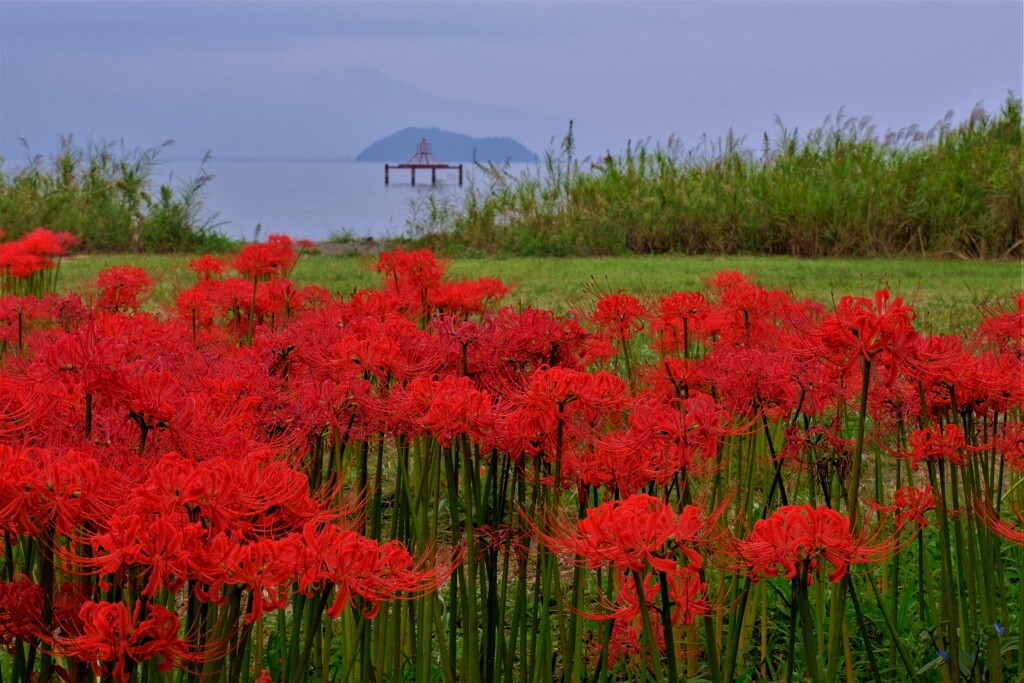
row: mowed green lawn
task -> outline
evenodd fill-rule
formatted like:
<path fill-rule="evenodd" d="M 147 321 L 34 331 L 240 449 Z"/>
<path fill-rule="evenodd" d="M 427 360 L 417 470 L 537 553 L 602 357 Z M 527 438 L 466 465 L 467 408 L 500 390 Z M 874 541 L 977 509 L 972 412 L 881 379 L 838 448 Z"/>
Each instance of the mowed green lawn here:
<path fill-rule="evenodd" d="M 702 279 L 724 270 L 737 270 L 752 276 L 762 286 L 792 291 L 795 295 L 829 304 L 847 294 L 870 296 L 888 283 L 892 294 L 912 303 L 933 332 L 946 332 L 979 322 L 978 304 L 1015 307 L 1016 298 L 1024 289 L 1024 264 L 1013 261 L 970 261 L 909 258 L 877 259 L 806 259 L 770 256 L 726 256 L 630 255 L 604 258 L 469 258 L 450 261 L 449 275 L 466 278 L 497 277 L 515 288 L 505 303 L 536 306 L 561 311 L 577 305 L 582 306 L 596 294 L 623 290 L 644 298 L 681 290 L 702 290 Z M 113 264 L 128 264 L 143 267 L 159 281 L 154 296 L 155 302 L 167 301 L 194 279 L 187 266 L 191 257 L 178 255 L 91 255 L 69 258 L 62 264 L 58 289 L 73 288 L 87 295 L 99 271 Z M 314 283 L 342 296 L 380 284 L 380 276 L 374 269 L 377 257 L 334 256 L 315 254 L 302 256 L 291 277 L 299 285 Z"/>

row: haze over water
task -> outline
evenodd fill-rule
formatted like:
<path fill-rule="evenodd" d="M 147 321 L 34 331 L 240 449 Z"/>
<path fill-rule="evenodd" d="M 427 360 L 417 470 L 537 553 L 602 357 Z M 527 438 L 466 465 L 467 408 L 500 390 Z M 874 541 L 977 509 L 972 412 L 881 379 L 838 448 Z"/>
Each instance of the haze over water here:
<path fill-rule="evenodd" d="M 430 187 L 430 172 L 421 170 L 417 175 L 417 186 L 412 187 L 408 170 L 392 170 L 390 186 L 384 185 L 384 164 L 375 162 L 241 161 L 213 161 L 202 168 L 214 178 L 204 187 L 204 203 L 209 213 L 216 213 L 221 232 L 232 238 L 254 240 L 256 227 L 260 225 L 260 239 L 264 241 L 269 234 L 286 234 L 296 239 L 327 240 L 333 234 L 348 233 L 355 238 L 399 236 L 407 232 L 409 221 L 415 211 L 424 212 L 431 198 L 439 202 L 446 197 L 458 203 L 473 178 L 481 180 L 481 173 L 470 164 L 464 164 L 464 186 L 459 189 L 457 171 L 438 171 L 436 187 Z M 170 182 L 174 188 L 200 175 L 200 162 L 167 162 L 152 176 L 155 184 Z M 509 170 L 516 175 L 532 167 L 528 165 L 512 165 Z"/>

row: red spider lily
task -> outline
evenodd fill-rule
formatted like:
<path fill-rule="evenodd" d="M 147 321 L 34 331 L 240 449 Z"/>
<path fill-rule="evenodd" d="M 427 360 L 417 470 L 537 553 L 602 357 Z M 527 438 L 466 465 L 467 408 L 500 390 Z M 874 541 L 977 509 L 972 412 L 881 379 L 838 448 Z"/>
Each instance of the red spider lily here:
<path fill-rule="evenodd" d="M 598 327 L 601 333 L 620 341 L 625 341 L 630 339 L 645 327 L 648 312 L 636 297 L 621 292 L 605 295 L 598 300 L 595 311 L 591 314 L 590 318 Z"/>
<path fill-rule="evenodd" d="M 575 466 L 580 482 L 593 486 L 607 486 L 623 495 L 635 493 L 652 482 L 667 484 L 676 474 L 693 470 L 695 466 L 705 472 L 709 463 L 703 461 L 707 446 L 692 437 L 697 432 L 696 417 L 685 410 L 686 402 L 673 398 L 667 403 L 640 397 L 631 409 L 627 428 L 624 432 L 614 431 L 597 439 L 592 456 L 581 456 Z"/>
<path fill-rule="evenodd" d="M 802 358 L 791 367 L 793 374 L 791 379 L 798 394 L 797 403 L 801 414 L 810 417 L 818 417 L 835 412 L 836 407 L 850 400 L 852 392 L 856 389 L 855 384 L 846 382 L 817 358 Z M 780 342 L 780 346 L 792 348 L 792 343 Z"/>
<path fill-rule="evenodd" d="M 143 440 L 146 431 L 159 427 L 164 429 L 173 421 L 179 420 L 185 423 L 190 423 L 198 418 L 194 411 L 195 403 L 188 400 L 188 394 L 170 371 L 155 371 L 147 369 L 148 363 L 139 363 L 126 367 L 121 377 L 121 388 L 119 402 L 127 412 L 128 416 L 143 430 Z"/>
<path fill-rule="evenodd" d="M 961 411 L 970 411 L 983 416 L 990 412 L 1005 414 L 1012 409 L 1021 407 L 1024 397 L 1024 363 L 1017 355 L 986 352 L 979 356 L 967 358 L 960 368 L 952 392 L 956 408 Z"/>
<path fill-rule="evenodd" d="M 592 618 L 614 619 L 608 646 L 608 662 L 613 666 L 623 660 L 632 665 L 646 666 L 646 662 L 641 661 L 642 616 L 635 578 L 631 575 L 619 576 L 620 587 L 615 600 L 609 607 L 607 615 L 586 615 Z M 648 617 L 652 623 L 656 623 L 657 615 L 653 608 L 659 594 L 659 587 L 645 584 L 642 586 L 649 613 Z M 652 632 L 655 647 L 662 653 L 665 649 L 664 630 L 656 627 Z"/>
<path fill-rule="evenodd" d="M 614 619 L 608 647 L 609 665 L 614 665 L 625 658 L 629 664 L 644 666 L 646 662 L 640 662 L 642 630 L 642 615 L 634 576 L 616 571 L 616 579 L 619 589 L 613 602 L 602 601 L 604 611 L 594 614 L 583 614 L 588 618 L 598 620 Z M 671 620 L 674 625 L 690 626 L 696 617 L 708 614 L 707 586 L 699 577 L 697 571 L 689 568 L 682 568 L 677 572 L 666 576 L 669 596 L 671 603 Z M 661 619 L 655 607 L 660 599 L 659 577 L 653 573 L 645 577 L 642 585 L 651 623 L 658 623 Z M 654 646 L 661 652 L 665 651 L 666 646 L 663 628 L 653 628 Z"/>
<path fill-rule="evenodd" d="M 307 524 L 302 533 L 303 544 L 298 563 L 300 591 L 307 593 L 313 587 L 329 583 L 337 587 L 337 595 L 327 611 L 332 618 L 337 618 L 356 595 L 363 599 L 365 617 L 372 618 L 377 614 L 381 602 L 397 598 L 403 593 L 420 594 L 434 590 L 448 579 L 458 560 L 457 554 L 444 555 L 434 558 L 433 569 L 416 562 L 401 542 L 391 541 L 381 544 L 366 538 L 353 531 L 333 525 Z"/>
<path fill-rule="evenodd" d="M 204 329 L 209 328 L 213 323 L 214 319 L 218 312 L 214 305 L 209 288 L 202 286 L 208 280 L 202 280 L 197 286 L 181 292 L 176 299 L 177 314 L 187 321 L 194 321 L 197 327 Z"/>
<path fill-rule="evenodd" d="M 304 474 L 287 463 L 266 452 L 253 452 L 236 459 L 222 457 L 205 460 L 184 476 L 178 489 L 179 503 L 187 508 L 193 507 L 210 533 L 225 532 L 237 538 L 255 539 L 297 532 L 308 522 L 320 519 L 322 515 L 320 504 L 310 496 L 309 485 Z"/>
<path fill-rule="evenodd" d="M 825 456 L 835 454 L 851 454 L 854 445 L 853 441 L 842 437 L 842 421 L 837 417 L 827 424 L 817 424 L 804 431 L 795 425 L 783 429 L 784 442 L 778 453 L 778 457 L 784 460 L 801 464 L 808 464 L 821 459 L 812 455 L 808 457 L 804 454 L 818 452 Z"/>
<path fill-rule="evenodd" d="M 308 302 L 317 303 L 321 301 L 325 290 L 315 287 L 296 288 L 291 281 L 286 278 L 272 276 L 268 281 L 260 283 L 257 289 L 256 302 L 256 314 L 263 316 L 289 316 L 296 312 Z"/>
<path fill-rule="evenodd" d="M 588 373 L 560 367 L 541 367 L 530 377 L 530 385 L 524 398 L 524 407 L 556 420 L 564 414 L 565 408 L 571 404 L 575 413 L 584 416 L 587 422 L 592 422 L 601 417 L 605 411 L 621 410 L 628 394 L 626 384 L 621 378 L 606 372 Z"/>
<path fill-rule="evenodd" d="M 91 538 L 92 556 L 78 559 L 81 564 L 94 568 L 99 574 L 111 574 L 122 580 L 130 568 L 138 568 L 140 576 L 147 578 L 141 594 L 151 599 L 160 587 L 175 592 L 180 589 L 186 580 L 195 576 L 192 567 L 192 549 L 206 536 L 199 522 L 189 522 L 187 515 L 183 513 L 170 518 L 164 515 L 143 517 L 137 514 L 125 514 L 117 513 L 109 520 L 105 531 Z"/>
<path fill-rule="evenodd" d="M 635 494 L 624 499 L 606 503 L 589 510 L 587 517 L 576 523 L 576 529 L 551 536 L 539 534 L 545 543 L 561 554 L 580 556 L 591 569 L 609 564 L 624 572 L 630 570 L 643 573 L 648 565 L 656 571 L 674 573 L 680 570 L 678 555 L 686 558 L 686 564 L 681 566 L 697 570 L 703 565 L 703 559 L 696 548 L 708 538 L 712 530 L 712 521 L 704 517 L 694 505 L 686 506 L 678 516 L 674 509 L 657 498 L 644 494 Z M 668 547 L 669 540 L 677 542 Z"/>
<path fill-rule="evenodd" d="M 937 386 L 925 394 L 925 416 L 921 414 L 922 406 L 920 385 L 901 376 L 891 386 L 877 383 L 869 388 L 867 405 L 868 413 L 876 425 L 875 435 L 894 435 L 906 424 L 920 424 L 923 417 L 932 416 L 936 419 L 947 414 L 949 405 L 948 393 L 940 391 Z M 840 391 L 839 399 L 851 403 L 851 396 L 848 391 Z M 852 388 L 854 382 L 847 382 L 847 389 Z"/>
<path fill-rule="evenodd" d="M 144 303 L 154 283 L 144 269 L 125 265 L 119 265 L 111 267 L 100 272 L 96 285 L 99 290 L 99 296 L 97 302 L 97 308 L 113 311 L 135 311 Z"/>
<path fill-rule="evenodd" d="M 484 438 L 494 425 L 494 411 L 493 400 L 488 392 L 478 390 L 470 378 L 449 376 L 441 378 L 435 377 L 417 377 L 405 387 L 401 394 L 393 399 L 396 411 L 417 426 L 416 432 L 423 431 L 437 438 L 443 446 L 448 446 L 457 435 L 465 435 L 475 441 Z"/>
<path fill-rule="evenodd" d="M 426 314 L 428 305 L 428 292 L 438 287 L 447 268 L 447 263 L 439 259 L 427 249 L 407 251 L 399 248 L 389 253 L 381 253 L 375 270 L 385 275 L 384 290 L 394 294 L 409 315 L 418 317 Z"/>
<path fill-rule="evenodd" d="M 987 306 L 982 309 L 983 319 L 977 330 L 977 342 L 995 349 L 1003 353 L 1014 355 L 1018 358 L 1024 357 L 1024 291 L 1016 299 L 1016 311 L 999 309 L 995 307 Z"/>
<path fill-rule="evenodd" d="M 812 334 L 818 337 L 824 347 L 842 366 L 847 367 L 860 357 L 885 368 L 884 383 L 890 385 L 894 382 L 902 363 L 916 353 L 917 334 L 911 322 L 917 317 L 912 308 L 903 304 L 903 299 L 898 297 L 890 301 L 889 289 L 877 290 L 873 301 L 863 297 L 843 296 L 833 313 L 824 316 L 817 331 Z"/>
<path fill-rule="evenodd" d="M 735 421 L 722 406 L 717 403 L 711 396 L 695 390 L 688 398 L 683 399 L 681 404 L 686 416 L 685 444 L 692 454 L 699 454 L 701 460 L 709 464 L 715 460 L 720 444 L 725 437 L 742 433 L 747 430 L 744 425 L 726 426 Z"/>
<path fill-rule="evenodd" d="M 68 655 L 89 663 L 96 677 L 109 674 L 119 683 L 128 683 L 134 669 L 139 663 L 152 659 L 158 659 L 157 670 L 166 673 L 180 662 L 190 658 L 189 647 L 178 635 L 180 624 L 177 615 L 156 604 L 148 604 L 143 611 L 143 601 L 136 602 L 132 613 L 121 603 L 91 602 L 83 604 L 80 613 L 82 632 L 58 640 L 58 646 Z"/>
<path fill-rule="evenodd" d="M 1019 546 L 1024 546 L 1024 513 L 1016 504 L 1011 507 L 1010 515 L 1014 518 L 1015 522 L 1009 522 L 998 512 L 994 508 L 991 501 L 978 495 L 970 507 L 974 515 L 994 534 Z"/>
<path fill-rule="evenodd" d="M 290 281 L 276 276 L 272 276 L 267 280 L 259 283 L 256 292 L 254 313 L 259 321 L 268 316 L 278 316 L 286 312 L 296 292 Z"/>
<path fill-rule="evenodd" d="M 996 451 L 1008 465 L 1018 471 L 1024 470 L 1024 421 L 1004 423 L 1002 433 L 996 437 L 994 444 Z"/>
<path fill-rule="evenodd" d="M 546 459 L 553 459 L 559 447 L 557 440 L 558 430 L 561 423 L 563 435 L 562 449 L 565 454 L 567 444 L 578 438 L 588 442 L 594 438 L 600 425 L 614 424 L 625 405 L 628 395 L 625 383 L 621 378 L 606 372 L 588 373 L 560 367 L 541 367 L 531 375 L 529 386 L 524 393 L 503 405 L 497 425 L 496 441 L 516 459 L 524 454 L 536 455 L 543 452 Z"/>
<path fill-rule="evenodd" d="M 705 282 L 709 290 L 717 296 L 717 303 L 712 309 L 706 322 L 707 333 L 717 335 L 717 344 L 728 346 L 756 346 L 768 349 L 775 348 L 781 338 L 780 331 L 795 320 L 805 320 L 809 317 L 816 317 L 821 307 L 810 302 L 794 302 L 787 293 L 777 290 L 766 290 L 747 277 L 735 271 L 720 272 Z"/>
<path fill-rule="evenodd" d="M 420 329 L 412 322 L 392 312 L 378 318 L 361 314 L 347 320 L 343 317 L 338 320 L 338 310 L 334 308 L 317 313 L 314 317 L 303 320 L 304 325 L 316 326 L 315 337 L 296 341 L 296 358 L 309 366 L 317 378 L 332 379 L 344 384 L 353 376 L 365 374 L 366 379 L 376 379 L 382 386 L 392 380 L 403 382 L 418 376 L 437 372 L 441 367 L 444 351 L 438 347 L 435 339 Z"/>
<path fill-rule="evenodd" d="M 590 335 L 584 330 L 575 316 L 571 314 L 561 317 L 551 312 L 528 307 L 519 312 L 507 307 L 499 311 L 495 319 L 495 346 L 501 350 L 502 358 L 510 373 L 518 377 L 518 372 L 534 370 L 542 366 L 580 368 L 579 358 L 583 354 Z"/>
<path fill-rule="evenodd" d="M 0 244 L 0 276 L 7 276 L 17 279 L 25 279 L 41 271 L 54 267 L 52 257 L 64 255 L 78 240 L 68 232 L 56 233 L 40 226 L 17 240 Z"/>
<path fill-rule="evenodd" d="M 208 553 L 204 568 L 197 571 L 204 580 L 213 577 L 211 589 L 218 588 L 218 584 L 237 585 L 248 589 L 251 597 L 250 608 L 245 617 L 247 623 L 261 620 L 265 610 L 284 608 L 291 593 L 291 586 L 295 582 L 297 571 L 296 559 L 300 551 L 301 540 L 298 534 L 291 534 L 283 538 L 265 538 L 246 543 L 227 538 L 225 545 L 211 544 L 213 549 L 220 550 L 226 546 L 226 551 Z M 223 573 L 220 566 L 213 566 L 214 562 L 223 562 Z"/>
<path fill-rule="evenodd" d="M 38 227 L 24 235 L 18 241 L 22 243 L 28 251 L 47 256 L 61 256 L 67 254 L 68 250 L 78 242 L 78 238 L 65 231 L 59 232 L 54 232 L 42 227 Z"/>
<path fill-rule="evenodd" d="M 43 627 L 43 608 L 44 600 L 42 588 L 20 573 L 10 583 L 0 582 L 0 646 L 9 651 L 13 649 L 16 638 L 29 639 L 42 635 Z"/>
<path fill-rule="evenodd" d="M 87 315 L 77 295 L 58 297 L 52 294 L 45 294 L 41 299 L 33 295 L 24 296 L 4 295 L 0 296 L 0 356 L 7 350 L 22 350 L 25 344 L 31 341 L 31 334 L 37 330 L 49 327 L 56 323 L 68 329 L 81 322 Z"/>
<path fill-rule="evenodd" d="M 110 489 L 104 490 L 104 475 L 97 460 L 78 452 L 55 455 L 44 449 L 0 447 L 0 527 L 14 534 L 28 533 L 36 536 L 52 526 L 61 535 L 71 535 L 76 527 L 88 521 L 102 518 L 109 513 Z"/>
<path fill-rule="evenodd" d="M 800 397 L 800 388 L 793 380 L 799 364 L 795 354 L 737 347 L 719 347 L 709 352 L 702 364 L 706 372 L 709 385 L 715 387 L 719 402 L 732 413 L 748 418 L 763 414 L 772 419 L 786 416 L 797 407 Z"/>
<path fill-rule="evenodd" d="M 89 323 L 77 326 L 71 331 L 53 336 L 37 355 L 37 361 L 51 372 L 72 375 L 80 381 L 84 392 L 95 393 L 110 382 L 114 373 L 111 367 L 121 360 L 118 350 L 118 335 L 106 336 L 98 329 L 94 320 Z"/>
<path fill-rule="evenodd" d="M 757 520 L 749 534 L 737 543 L 738 558 L 752 580 L 756 581 L 765 576 L 774 577 L 782 570 L 786 578 L 792 580 L 801 569 L 806 575 L 808 583 L 812 583 L 816 573 L 827 561 L 834 568 L 826 575 L 829 581 L 836 582 L 846 575 L 850 565 L 875 563 L 896 550 L 896 541 L 890 538 L 873 545 L 862 536 L 854 536 L 851 532 L 848 518 L 827 507 L 814 508 L 809 505 L 789 505 L 780 507 L 776 512 L 764 519 Z"/>
<path fill-rule="evenodd" d="M 937 384 L 945 384 L 950 385 L 954 382 L 959 368 L 970 355 L 964 350 L 962 340 L 957 336 L 923 335 L 917 338 L 915 343 L 916 351 L 907 359 L 906 370 L 908 375 L 922 384 L 926 390 Z"/>
<path fill-rule="evenodd" d="M 445 350 L 446 356 L 445 365 L 460 368 L 461 373 L 475 378 L 479 381 L 482 376 L 492 381 L 495 364 L 499 363 L 500 351 L 494 344 L 496 329 L 493 316 L 486 316 L 479 322 L 448 316 L 435 315 L 431 321 L 430 330 L 436 332 L 438 341 Z"/>
<path fill-rule="evenodd" d="M 433 289 L 428 290 L 427 303 L 436 310 L 466 315 L 473 314 L 481 314 L 488 310 L 493 310 L 494 305 L 507 295 L 511 289 L 495 278 L 481 278 L 474 280 L 445 283 Z"/>
<path fill-rule="evenodd" d="M 900 528 L 912 522 L 923 528 L 929 525 L 925 513 L 935 509 L 936 500 L 931 486 L 927 486 L 921 489 L 906 484 L 893 493 L 893 505 L 885 506 L 875 502 L 869 503 L 872 507 L 882 513 L 893 514 L 896 525 Z"/>
<path fill-rule="evenodd" d="M 487 524 L 473 527 L 474 544 L 477 552 L 477 559 L 481 561 L 488 552 L 508 552 L 520 561 L 526 561 L 531 552 L 524 540 L 529 537 L 527 533 L 511 525 L 501 524 L 494 528 Z"/>
<path fill-rule="evenodd" d="M 272 275 L 287 276 L 294 265 L 298 257 L 294 250 L 291 239 L 283 235 L 270 235 L 266 243 L 258 244 L 252 244 L 245 246 L 232 263 L 232 267 L 250 281 L 267 278 Z"/>
<path fill-rule="evenodd" d="M 710 304 L 700 292 L 676 292 L 660 298 L 657 314 L 651 315 L 651 337 L 655 340 L 653 346 L 662 355 L 686 351 L 686 345 L 693 340 L 706 340 L 705 322 L 710 312 Z"/>
<path fill-rule="evenodd" d="M 237 317 L 243 314 L 247 314 L 251 301 L 253 289 L 253 281 L 235 277 L 208 281 L 203 290 L 215 304 L 221 315 L 233 314 Z"/>
<path fill-rule="evenodd" d="M 940 424 L 916 430 L 908 437 L 909 452 L 896 455 L 910 459 L 912 469 L 917 470 L 921 461 L 935 461 L 942 460 L 958 466 L 963 466 L 967 465 L 968 449 L 963 433 L 956 424 Z"/>
<path fill-rule="evenodd" d="M 189 265 L 190 269 L 199 276 L 200 280 L 212 280 L 214 275 L 219 275 L 223 273 L 225 265 L 222 260 L 209 254 L 205 254 L 195 259 L 191 260 Z"/>
<path fill-rule="evenodd" d="M 641 371 L 640 384 L 646 386 L 649 393 L 664 401 L 674 398 L 682 398 L 688 394 L 691 388 L 697 388 L 705 385 L 707 378 L 704 367 L 694 360 L 669 357 L 660 359 L 655 365 L 646 368 Z"/>

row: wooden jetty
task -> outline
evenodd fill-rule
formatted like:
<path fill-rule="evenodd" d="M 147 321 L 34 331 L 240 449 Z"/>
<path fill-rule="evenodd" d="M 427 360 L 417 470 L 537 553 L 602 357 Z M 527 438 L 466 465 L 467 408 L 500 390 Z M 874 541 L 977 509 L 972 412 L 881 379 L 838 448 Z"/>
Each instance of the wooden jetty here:
<path fill-rule="evenodd" d="M 429 169 L 431 173 L 431 185 L 436 185 L 436 173 L 438 169 L 458 170 L 458 183 L 461 188 L 463 184 L 463 164 L 453 165 L 439 162 L 432 154 L 430 145 L 424 136 L 421 142 L 417 144 L 417 152 L 408 162 L 400 164 L 385 164 L 385 185 L 390 185 L 390 169 L 411 169 L 411 185 L 416 186 L 416 169 Z"/>

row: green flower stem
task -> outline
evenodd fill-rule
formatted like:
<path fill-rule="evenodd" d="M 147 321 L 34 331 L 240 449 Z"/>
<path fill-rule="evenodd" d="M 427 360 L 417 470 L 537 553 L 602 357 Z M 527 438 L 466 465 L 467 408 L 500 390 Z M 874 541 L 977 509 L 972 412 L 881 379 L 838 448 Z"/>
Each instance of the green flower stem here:
<path fill-rule="evenodd" d="M 852 578 L 848 574 L 843 577 L 843 581 L 849 584 L 849 593 L 851 597 L 859 629 L 864 642 L 864 648 L 867 655 L 872 677 L 875 683 L 881 683 L 880 670 L 877 662 L 872 644 L 868 639 L 869 631 L 863 615 L 859 598 L 856 590 L 854 590 Z M 873 581 L 869 575 L 866 579 L 873 584 Z M 879 602 L 881 608 L 881 599 L 876 593 Z M 853 662 L 847 662 L 849 666 Z M 884 615 L 884 609 L 881 610 Z"/>
<path fill-rule="evenodd" d="M 746 577 L 742 588 L 737 605 L 730 618 L 730 624 L 735 626 L 729 629 L 728 638 L 725 645 L 725 653 L 721 663 L 725 670 L 718 670 L 717 665 L 711 667 L 713 660 L 711 656 L 716 646 L 713 629 L 707 627 L 712 624 L 710 617 L 704 617 L 705 627 L 706 649 L 713 680 L 730 682 L 733 680 L 737 659 L 741 629 L 752 584 L 751 579 Z"/>
<path fill-rule="evenodd" d="M 467 581 L 464 587 L 465 616 L 464 621 L 464 651 L 468 666 L 469 677 L 465 681 L 472 683 L 478 680 L 481 664 L 480 655 L 478 618 L 480 614 L 477 603 L 478 573 L 478 561 L 474 533 L 477 511 L 480 507 L 477 497 L 479 475 L 471 459 L 471 453 L 464 435 L 460 449 L 463 462 L 464 500 L 466 519 L 466 547 L 465 562 Z"/>
<path fill-rule="evenodd" d="M 566 662 L 570 681 L 580 680 L 583 671 L 582 662 L 583 647 L 582 642 L 583 627 L 579 622 L 579 615 L 583 608 L 582 604 L 585 576 L 583 570 L 583 558 L 577 553 L 574 557 L 572 582 L 568 637 L 567 641 L 572 653 L 571 660 Z M 581 521 L 586 518 L 587 504 L 586 506 L 587 497 L 584 492 L 580 497 L 578 509 L 578 517 Z M 664 594 L 663 596 L 663 605 L 667 605 Z M 667 589 L 667 584 L 663 589 Z"/>
<path fill-rule="evenodd" d="M 659 575 L 662 609 L 662 622 L 665 642 L 666 664 L 668 671 L 668 680 L 672 683 L 679 681 L 677 669 L 675 652 L 676 648 L 671 615 L 671 609 L 672 605 L 669 594 L 669 588 L 667 575 L 663 570 Z"/>
<path fill-rule="evenodd" d="M 329 601 L 330 596 L 333 590 L 333 584 L 327 583 L 321 590 L 315 605 L 307 613 L 305 638 L 301 653 L 292 672 L 290 679 L 296 681 L 308 679 L 307 672 L 316 637 L 320 632 L 320 621 Z M 368 661 L 369 652 L 362 652 L 363 658 Z M 363 680 L 369 680 L 368 676 Z"/>
<path fill-rule="evenodd" d="M 631 570 L 634 579 L 641 620 L 642 635 L 641 639 L 643 655 L 647 655 L 640 661 L 648 660 L 654 676 L 654 680 L 660 683 L 664 678 L 661 660 L 661 654 L 655 640 L 646 597 L 644 579 L 640 572 Z M 670 645 L 666 642 L 666 648 Z"/>
<path fill-rule="evenodd" d="M 52 524 L 47 524 L 43 531 L 39 555 L 40 577 L 40 587 L 42 591 L 43 602 L 42 625 L 44 633 L 49 634 L 53 632 L 53 598 L 55 578 L 54 555 L 56 536 Z M 47 648 L 42 648 L 40 659 L 40 681 L 47 683 L 51 681 L 53 665 L 53 658 Z"/>
<path fill-rule="evenodd" d="M 852 457 L 850 477 L 847 493 L 847 512 L 851 532 L 856 535 L 860 526 L 859 509 L 860 480 L 862 466 L 868 394 L 870 385 L 871 369 L 871 362 L 867 357 L 861 356 L 861 390 L 854 450 Z M 845 620 L 846 582 L 840 582 L 832 594 L 832 598 L 826 678 L 827 683 L 835 683 L 838 674 L 839 654 L 842 638 L 842 625 Z"/>
<path fill-rule="evenodd" d="M 949 526 L 947 516 L 944 477 L 941 482 L 936 473 L 936 464 L 929 459 L 928 468 L 931 484 L 936 494 L 936 507 L 939 523 L 942 608 L 942 622 L 946 627 L 946 636 L 945 645 L 949 656 L 950 670 L 959 676 L 959 624 L 957 602 L 953 594 L 953 585 L 954 577 L 951 558 Z"/>
<path fill-rule="evenodd" d="M 794 586 L 793 593 L 797 603 L 796 610 L 791 606 L 792 611 L 798 610 L 804 651 L 804 664 L 807 669 L 813 683 L 820 683 L 821 679 L 818 664 L 818 658 L 813 620 L 811 616 L 806 574 L 808 570 L 806 566 L 793 578 Z"/>
<path fill-rule="evenodd" d="M 797 604 L 798 599 L 796 582 L 799 577 L 795 577 L 791 582 L 791 592 L 789 606 L 789 618 L 787 648 L 786 663 L 786 676 L 785 680 L 788 682 L 794 680 L 795 663 L 795 645 L 797 634 L 797 622 L 799 610 Z"/>

